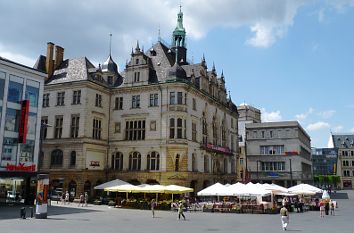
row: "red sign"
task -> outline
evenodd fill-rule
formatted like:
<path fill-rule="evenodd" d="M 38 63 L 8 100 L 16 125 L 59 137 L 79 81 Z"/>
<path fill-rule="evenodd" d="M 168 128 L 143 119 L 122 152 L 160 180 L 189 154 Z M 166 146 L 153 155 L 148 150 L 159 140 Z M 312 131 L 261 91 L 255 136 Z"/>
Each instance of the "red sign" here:
<path fill-rule="evenodd" d="M 23 143 L 24 144 L 26 143 L 26 139 L 28 127 L 28 123 L 29 107 L 29 100 L 23 100 L 21 103 L 21 115 L 19 129 L 19 143 Z"/>
<path fill-rule="evenodd" d="M 284 153 L 286 154 L 284 155 L 299 155 L 299 152 L 293 151 L 289 151 Z"/>
<path fill-rule="evenodd" d="M 208 143 L 210 144 L 207 144 L 205 145 L 207 149 L 209 149 L 216 152 L 219 152 L 227 154 L 231 154 L 231 153 L 230 149 L 226 147 L 222 147 L 215 145 Z"/>
<path fill-rule="evenodd" d="M 19 165 L 15 165 L 7 163 L 6 167 L 6 171 L 22 171 L 35 172 L 36 170 L 36 165 L 32 164 L 34 165 L 25 166 L 24 163 L 19 163 Z"/>

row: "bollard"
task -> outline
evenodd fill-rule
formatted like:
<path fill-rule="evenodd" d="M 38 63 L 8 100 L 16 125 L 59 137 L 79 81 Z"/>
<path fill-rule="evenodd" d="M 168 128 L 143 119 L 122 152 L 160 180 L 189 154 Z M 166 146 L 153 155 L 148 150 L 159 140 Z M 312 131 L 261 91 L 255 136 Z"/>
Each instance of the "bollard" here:
<path fill-rule="evenodd" d="M 25 207 L 22 207 L 20 210 L 20 218 L 25 219 L 26 219 L 26 211 Z"/>
<path fill-rule="evenodd" d="M 33 218 L 33 213 L 34 215 L 33 211 L 33 207 L 29 207 L 30 218 Z"/>

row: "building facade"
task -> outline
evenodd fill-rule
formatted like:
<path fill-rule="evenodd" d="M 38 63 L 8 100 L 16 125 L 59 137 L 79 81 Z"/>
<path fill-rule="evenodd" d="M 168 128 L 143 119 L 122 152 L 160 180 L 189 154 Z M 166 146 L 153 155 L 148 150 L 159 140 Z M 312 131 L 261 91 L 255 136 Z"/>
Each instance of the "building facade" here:
<path fill-rule="evenodd" d="M 338 153 L 337 170 L 337 174 L 340 178 L 340 187 L 346 189 L 353 189 L 354 177 L 354 134 L 331 134 L 328 145 L 329 148 L 333 148 L 337 149 Z"/>
<path fill-rule="evenodd" d="M 338 150 L 335 148 L 312 148 L 312 160 L 313 172 L 313 176 L 320 175 L 336 175 L 337 171 Z"/>
<path fill-rule="evenodd" d="M 256 182 L 261 182 L 265 183 L 271 182 L 288 187 L 300 183 L 312 183 L 312 168 L 311 153 L 310 138 L 297 121 L 285 121 L 283 122 L 274 122 L 254 123 L 246 124 L 246 130 L 247 166 L 251 181 Z"/>
<path fill-rule="evenodd" d="M 238 121 L 239 146 L 239 157 L 237 165 L 237 174 L 238 180 L 243 182 L 246 183 L 249 181 L 249 174 L 247 173 L 247 169 L 246 146 L 246 124 L 251 123 L 261 123 L 261 111 L 258 109 L 254 107 L 249 105 L 243 104 L 238 107 L 239 118 Z"/>
<path fill-rule="evenodd" d="M 0 149 L 1 153 L 0 160 L 0 202 L 16 202 L 24 200 L 27 203 L 33 202 L 35 195 L 35 182 L 36 178 L 39 148 L 40 126 L 42 99 L 38 97 L 43 95 L 43 91 L 44 81 L 46 74 L 31 68 L 0 57 Z"/>
<path fill-rule="evenodd" d="M 47 70 L 49 75 L 44 89 L 42 122 L 53 126 L 45 129 L 41 166 L 42 170 L 49 173 L 52 187 L 67 190 L 75 197 L 81 192 L 86 191 L 94 195 L 93 186 L 112 179 L 119 178 L 134 184 L 145 183 L 176 184 L 192 187 L 197 191 L 217 181 L 227 183 L 236 182 L 236 162 L 238 150 L 238 119 L 237 108 L 228 97 L 223 73 L 218 76 L 214 65 L 209 71 L 204 58 L 197 64 L 188 63 L 185 41 L 185 30 L 183 26 L 183 13 L 179 11 L 176 27 L 172 35 L 172 47 L 158 40 L 148 51 L 141 50 L 138 43 L 132 52 L 123 72 L 118 72 L 118 67 L 110 55 L 102 66 L 96 67 L 86 58 L 63 60 L 64 49 L 48 42 L 47 56 L 40 56 L 36 66 Z"/>

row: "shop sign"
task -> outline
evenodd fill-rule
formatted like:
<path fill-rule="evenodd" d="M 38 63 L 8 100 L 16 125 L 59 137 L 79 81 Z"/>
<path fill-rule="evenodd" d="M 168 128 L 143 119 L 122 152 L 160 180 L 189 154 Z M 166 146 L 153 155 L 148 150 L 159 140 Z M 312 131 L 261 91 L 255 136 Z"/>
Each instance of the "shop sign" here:
<path fill-rule="evenodd" d="M 268 177 L 279 177 L 279 173 L 273 172 L 268 172 L 267 176 L 268 174 Z"/>
<path fill-rule="evenodd" d="M 286 154 L 284 155 L 299 155 L 299 152 L 295 151 L 289 151 L 284 153 Z"/>
<path fill-rule="evenodd" d="M 22 171 L 35 172 L 36 170 L 36 165 L 34 164 L 27 166 L 26 167 L 24 163 L 19 163 L 19 165 L 16 165 L 7 163 L 6 167 L 6 171 Z"/>
<path fill-rule="evenodd" d="M 206 148 L 214 151 L 224 153 L 229 154 L 231 153 L 230 149 L 226 147 L 222 147 L 215 145 L 208 143 L 210 144 L 206 144 Z"/>
<path fill-rule="evenodd" d="M 95 167 L 99 167 L 100 165 L 100 161 L 90 161 L 90 166 Z"/>
<path fill-rule="evenodd" d="M 21 115 L 19 127 L 19 133 L 18 142 L 21 143 L 26 144 L 26 140 L 28 128 L 28 124 L 29 106 L 29 100 L 24 100 L 22 101 L 21 102 Z"/>

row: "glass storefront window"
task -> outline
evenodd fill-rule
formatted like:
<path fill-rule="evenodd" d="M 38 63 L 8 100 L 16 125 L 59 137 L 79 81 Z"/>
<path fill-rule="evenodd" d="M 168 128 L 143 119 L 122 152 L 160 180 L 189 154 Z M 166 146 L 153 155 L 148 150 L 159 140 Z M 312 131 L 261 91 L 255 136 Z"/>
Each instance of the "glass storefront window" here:
<path fill-rule="evenodd" d="M 5 130 L 10 131 L 18 132 L 19 128 L 20 114 L 20 110 L 13 109 L 7 108 L 6 112 L 5 123 Z"/>
<path fill-rule="evenodd" d="M 39 88 L 38 88 L 31 86 L 27 85 L 26 88 L 26 92 L 25 99 L 28 99 L 30 102 L 30 106 L 32 107 L 36 107 L 37 109 L 38 105 L 38 102 Z"/>
<path fill-rule="evenodd" d="M 9 81 L 8 96 L 8 102 L 20 103 L 22 99 L 23 85 L 23 84 L 17 82 L 11 81 Z"/>
<path fill-rule="evenodd" d="M 4 137 L 3 143 L 2 160 L 3 161 L 11 161 L 15 163 L 16 163 L 17 153 L 17 148 L 18 142 L 17 138 L 8 138 Z"/>
<path fill-rule="evenodd" d="M 30 112 L 28 118 L 28 130 L 27 134 L 31 135 L 35 135 L 36 131 L 37 118 L 37 114 L 35 113 Z"/>
<path fill-rule="evenodd" d="M 26 143 L 27 144 L 21 144 L 20 149 L 20 153 L 19 162 L 22 163 L 29 162 L 33 162 L 34 154 L 34 147 L 35 145 L 34 140 L 28 140 L 27 138 Z"/>

